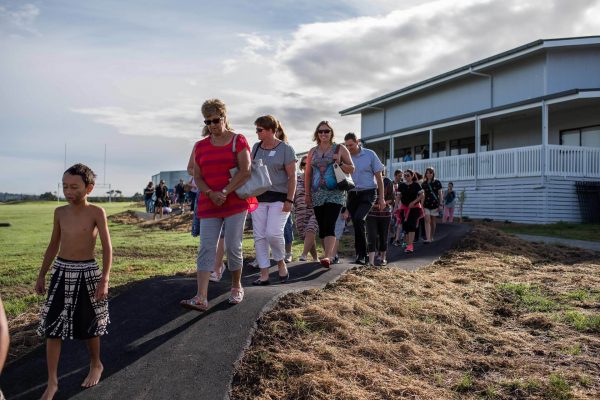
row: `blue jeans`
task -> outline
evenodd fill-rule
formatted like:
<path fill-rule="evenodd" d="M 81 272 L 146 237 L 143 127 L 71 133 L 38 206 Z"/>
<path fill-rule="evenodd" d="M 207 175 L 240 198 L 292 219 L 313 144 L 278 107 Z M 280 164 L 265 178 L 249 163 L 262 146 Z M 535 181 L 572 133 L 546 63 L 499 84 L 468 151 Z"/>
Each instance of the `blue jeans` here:
<path fill-rule="evenodd" d="M 194 237 L 198 237 L 200 233 L 200 220 L 197 215 L 195 211 L 194 212 L 192 225 L 191 234 Z"/>
<path fill-rule="evenodd" d="M 285 245 L 291 244 L 294 238 L 293 235 L 293 228 L 291 212 L 286 222 L 284 229 L 284 237 Z"/>

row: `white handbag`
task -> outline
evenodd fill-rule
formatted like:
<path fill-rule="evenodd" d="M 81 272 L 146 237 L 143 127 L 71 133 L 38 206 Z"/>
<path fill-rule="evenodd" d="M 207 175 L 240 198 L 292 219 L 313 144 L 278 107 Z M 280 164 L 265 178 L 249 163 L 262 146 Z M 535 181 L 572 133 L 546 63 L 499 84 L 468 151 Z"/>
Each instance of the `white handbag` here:
<path fill-rule="evenodd" d="M 333 165 L 334 172 L 337 184 L 337 189 L 346 191 L 356 188 L 352 178 L 351 174 L 348 174 L 343 171 L 338 163 L 334 162 Z M 338 155 L 340 146 L 338 145 L 335 151 Z"/>
<path fill-rule="evenodd" d="M 259 196 L 271 188 L 272 184 L 267 167 L 267 166 L 263 164 L 262 159 L 254 160 L 251 161 L 251 174 L 249 179 L 241 186 L 235 190 L 236 194 L 242 199 Z M 237 134 L 235 134 L 233 140 L 233 153 L 237 158 L 236 149 L 236 142 Z M 229 170 L 230 174 L 233 177 L 238 172 L 238 168 L 234 167 Z M 257 150 L 260 145 L 259 143 Z M 256 155 L 256 151 L 254 155 Z"/>

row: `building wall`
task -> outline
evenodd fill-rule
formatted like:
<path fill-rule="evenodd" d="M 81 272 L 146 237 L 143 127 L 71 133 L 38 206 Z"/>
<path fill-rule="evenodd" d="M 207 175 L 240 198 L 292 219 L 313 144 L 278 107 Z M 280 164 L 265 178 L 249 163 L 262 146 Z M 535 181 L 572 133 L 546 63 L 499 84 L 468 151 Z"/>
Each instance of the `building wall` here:
<path fill-rule="evenodd" d="M 514 222 L 529 223 L 552 223 L 561 221 L 578 223 L 582 221 L 575 186 L 575 182 L 572 178 L 548 177 L 545 185 L 541 186 L 541 177 L 480 180 L 476 190 L 474 180 L 462 181 L 454 181 L 454 188 L 458 195 L 465 188 L 466 200 L 464 204 L 463 216 L 480 219 L 485 218 L 502 221 L 506 220 Z M 458 205 L 454 214 L 458 218 Z M 443 182 L 445 189 L 448 182 Z"/>
<path fill-rule="evenodd" d="M 179 183 L 179 179 L 183 179 L 185 183 L 191 179 L 191 177 L 186 170 L 181 171 L 162 171 L 157 174 L 152 176 L 152 181 L 155 186 L 158 185 L 161 179 L 164 180 L 166 185 L 168 189 L 173 189 Z"/>
<path fill-rule="evenodd" d="M 406 98 L 396 104 L 386 107 L 386 128 L 387 132 L 427 123 L 433 120 L 438 120 L 476 111 L 480 109 L 489 107 L 490 96 L 489 91 L 489 80 L 480 77 L 474 76 L 457 82 L 453 82 Z M 378 132 L 366 132 L 367 135 L 382 133 Z"/>
<path fill-rule="evenodd" d="M 575 88 L 600 88 L 600 46 L 593 48 L 581 48 L 553 49 L 548 52 L 548 60 L 547 67 L 548 79 L 547 84 L 549 93 L 559 92 Z"/>
<path fill-rule="evenodd" d="M 493 106 L 496 107 L 533 98 L 539 97 L 544 95 L 544 77 L 545 55 L 538 55 L 526 59 L 514 61 L 491 71 L 485 71 L 493 76 Z M 483 103 L 481 108 L 485 108 L 485 103 Z"/>

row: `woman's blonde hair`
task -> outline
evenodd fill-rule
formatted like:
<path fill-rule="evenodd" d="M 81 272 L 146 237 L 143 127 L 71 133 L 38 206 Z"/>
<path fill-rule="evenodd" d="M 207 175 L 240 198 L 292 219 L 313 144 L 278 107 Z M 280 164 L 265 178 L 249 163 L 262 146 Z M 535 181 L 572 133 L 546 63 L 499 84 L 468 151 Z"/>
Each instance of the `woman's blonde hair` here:
<path fill-rule="evenodd" d="M 218 115 L 224 119 L 226 129 L 231 130 L 227 117 L 226 106 L 224 102 L 218 99 L 209 99 L 204 102 L 201 108 L 201 111 L 204 118 L 214 115 Z M 209 127 L 205 125 L 202 131 L 202 136 L 209 136 L 210 132 Z"/>
<path fill-rule="evenodd" d="M 274 116 L 270 115 L 266 115 L 257 118 L 254 123 L 255 125 L 263 128 L 272 130 L 275 134 L 275 137 L 283 142 L 288 143 L 288 138 L 281 124 Z"/>
<path fill-rule="evenodd" d="M 322 125 L 326 125 L 331 131 L 331 136 L 330 143 L 333 143 L 334 137 L 334 131 L 332 127 L 329 122 L 329 121 L 324 120 L 324 121 L 319 122 L 315 129 L 312 140 L 318 144 L 320 144 L 320 141 L 318 133 L 319 127 Z"/>

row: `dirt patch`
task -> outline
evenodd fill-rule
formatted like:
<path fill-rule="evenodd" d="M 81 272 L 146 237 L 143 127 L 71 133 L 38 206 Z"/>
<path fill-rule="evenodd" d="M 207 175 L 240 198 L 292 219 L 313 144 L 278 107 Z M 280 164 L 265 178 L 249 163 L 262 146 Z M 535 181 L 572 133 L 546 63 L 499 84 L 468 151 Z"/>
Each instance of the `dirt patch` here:
<path fill-rule="evenodd" d="M 167 215 L 162 218 L 156 217 L 156 219 L 145 219 L 138 213 L 132 210 L 128 210 L 123 212 L 109 216 L 108 220 L 112 222 L 120 224 L 137 225 L 145 229 L 158 228 L 163 230 L 176 231 L 191 231 L 191 229 L 193 218 L 193 214 L 189 212 L 182 214 L 175 214 Z"/>
<path fill-rule="evenodd" d="M 145 219 L 138 216 L 136 212 L 131 210 L 128 210 L 123 212 L 111 215 L 107 217 L 108 220 L 115 223 L 122 224 L 135 225 L 140 223 L 145 222 Z"/>
<path fill-rule="evenodd" d="M 188 212 L 183 214 L 166 216 L 161 219 L 152 220 L 143 222 L 143 223 L 139 225 L 143 228 L 158 228 L 163 230 L 176 231 L 185 231 L 190 232 L 191 230 L 193 219 L 193 214 Z"/>
<path fill-rule="evenodd" d="M 231 397 L 239 399 L 358 399 L 536 398 L 596 398 L 600 390 L 600 313 L 599 253 L 527 243 L 492 228 L 476 226 L 473 232 L 454 250 L 433 265 L 415 273 L 402 272 L 397 269 L 362 269 L 349 273 L 327 289 L 286 296 L 275 309 L 261 318 L 251 345 L 241 362 L 235 376 Z"/>

